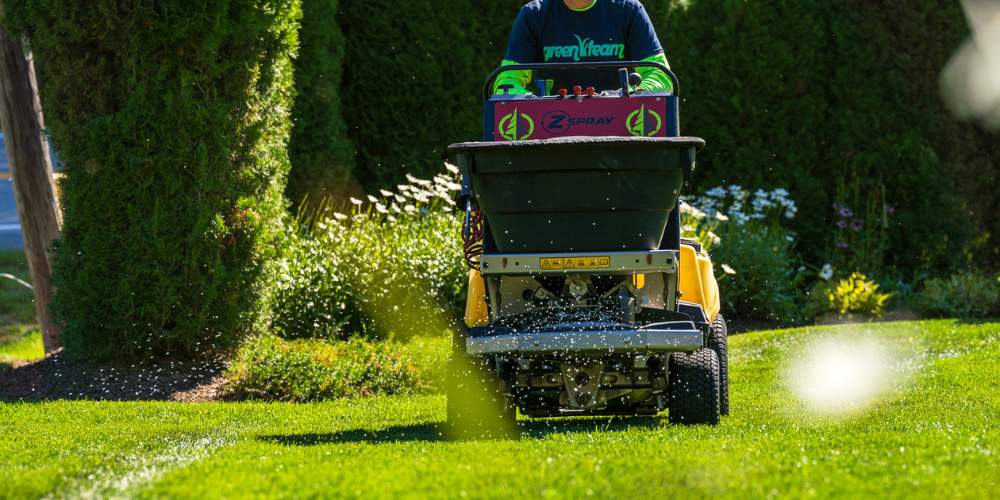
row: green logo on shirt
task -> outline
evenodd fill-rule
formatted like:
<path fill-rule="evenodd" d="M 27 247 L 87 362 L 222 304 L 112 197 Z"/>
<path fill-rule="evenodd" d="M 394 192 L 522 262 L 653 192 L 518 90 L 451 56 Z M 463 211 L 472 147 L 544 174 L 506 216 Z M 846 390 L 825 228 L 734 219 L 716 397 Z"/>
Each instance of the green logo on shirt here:
<path fill-rule="evenodd" d="M 620 60 L 625 59 L 625 45 L 620 43 L 618 44 L 596 44 L 589 38 L 582 38 L 578 35 L 574 35 L 578 43 L 575 45 L 551 46 L 543 46 L 543 52 L 544 60 L 549 62 L 552 58 L 571 59 L 579 62 L 581 58 L 594 57 L 616 57 Z"/>

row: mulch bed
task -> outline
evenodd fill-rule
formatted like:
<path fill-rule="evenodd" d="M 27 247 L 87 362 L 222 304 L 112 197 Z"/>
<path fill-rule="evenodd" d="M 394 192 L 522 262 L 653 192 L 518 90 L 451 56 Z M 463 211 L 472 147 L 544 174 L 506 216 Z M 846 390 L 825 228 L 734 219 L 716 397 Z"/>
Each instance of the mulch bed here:
<path fill-rule="evenodd" d="M 124 401 L 172 401 L 199 402 L 222 399 L 225 363 L 220 360 L 183 361 L 179 360 L 161 360 L 154 364 L 100 365 L 66 358 L 58 352 L 39 361 L 18 364 L 5 371 L 0 368 L 0 401 L 91 400 Z"/>

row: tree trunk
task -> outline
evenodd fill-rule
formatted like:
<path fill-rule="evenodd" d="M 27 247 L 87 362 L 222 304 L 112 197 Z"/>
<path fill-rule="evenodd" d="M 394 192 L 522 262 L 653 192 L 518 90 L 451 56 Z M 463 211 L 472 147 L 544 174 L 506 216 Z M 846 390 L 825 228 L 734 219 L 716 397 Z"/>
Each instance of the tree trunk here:
<path fill-rule="evenodd" d="M 52 256 L 52 242 L 58 236 L 61 223 L 61 214 L 55 194 L 51 161 L 48 152 L 40 104 L 32 61 L 26 56 L 21 44 L 0 28 L 0 127 L 4 131 L 7 155 L 13 180 L 16 203 L 21 224 L 25 250 L 31 274 L 36 309 L 46 353 L 52 352 L 60 346 L 59 329 L 50 316 L 49 307 L 53 292 L 50 280 Z M 0 0 L 0 17 L 4 9 Z"/>

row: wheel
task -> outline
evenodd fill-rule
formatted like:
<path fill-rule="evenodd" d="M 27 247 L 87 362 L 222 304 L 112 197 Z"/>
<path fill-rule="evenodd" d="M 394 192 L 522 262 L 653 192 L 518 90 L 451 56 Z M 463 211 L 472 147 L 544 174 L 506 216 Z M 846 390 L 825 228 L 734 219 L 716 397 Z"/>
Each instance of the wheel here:
<path fill-rule="evenodd" d="M 670 356 L 669 376 L 670 393 L 669 421 L 674 424 L 718 424 L 720 420 L 720 393 L 719 360 L 714 350 L 703 348 L 691 353 L 676 353 Z"/>
<path fill-rule="evenodd" d="M 465 350 L 466 331 L 462 328 L 453 335 L 452 356 L 448 363 L 446 390 L 447 396 L 447 430 L 450 437 L 461 439 L 494 438 L 510 437 L 514 432 L 516 417 L 516 409 L 501 390 L 500 380 L 491 359 L 468 355 Z"/>
<path fill-rule="evenodd" d="M 708 347 L 716 353 L 719 361 L 720 405 L 720 411 L 721 415 L 728 415 L 730 410 L 729 397 L 728 365 L 727 326 L 724 317 L 719 313 L 711 327 L 708 342 Z"/>

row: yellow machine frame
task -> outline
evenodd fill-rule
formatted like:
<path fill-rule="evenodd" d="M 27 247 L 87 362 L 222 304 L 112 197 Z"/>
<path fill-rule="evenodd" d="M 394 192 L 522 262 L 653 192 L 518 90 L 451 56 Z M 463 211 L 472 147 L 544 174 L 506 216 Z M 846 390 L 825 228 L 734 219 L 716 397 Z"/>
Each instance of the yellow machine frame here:
<path fill-rule="evenodd" d="M 714 322 L 720 310 L 720 299 L 718 286 L 710 257 L 705 252 L 698 252 L 693 246 L 682 244 L 680 250 L 679 287 L 681 301 L 701 305 L 710 323 Z M 468 292 L 465 310 L 465 322 L 468 327 L 483 326 L 489 324 L 489 314 L 486 299 L 485 283 L 482 276 L 478 270 L 470 270 L 468 277 Z M 635 278 L 641 282 L 643 277 L 639 275 Z"/>

